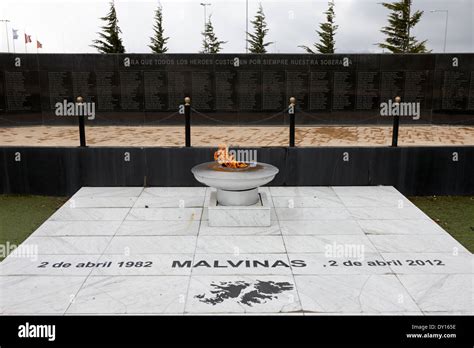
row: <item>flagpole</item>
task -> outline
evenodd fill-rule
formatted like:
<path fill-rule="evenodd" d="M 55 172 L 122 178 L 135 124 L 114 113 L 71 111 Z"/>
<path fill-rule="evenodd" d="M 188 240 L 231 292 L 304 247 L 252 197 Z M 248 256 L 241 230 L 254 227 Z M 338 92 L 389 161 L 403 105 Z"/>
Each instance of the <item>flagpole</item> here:
<path fill-rule="evenodd" d="M 24 31 L 24 35 L 25 49 L 25 53 L 27 53 L 27 36 L 26 31 Z"/>
<path fill-rule="evenodd" d="M 12 37 L 13 49 L 13 53 L 15 53 L 15 38 L 13 36 L 13 30 L 12 32 Z"/>
<path fill-rule="evenodd" d="M 8 24 L 9 20 L 5 20 L 7 19 L 3 20 L 0 20 L 0 22 L 4 22 L 5 24 L 6 35 L 7 41 L 7 45 L 8 53 L 10 53 L 9 44 L 8 26 Z"/>
<path fill-rule="evenodd" d="M 8 24 L 9 20 L 6 20 L 5 23 L 7 35 L 7 41 L 8 53 L 10 53 L 9 43 L 8 28 Z"/>

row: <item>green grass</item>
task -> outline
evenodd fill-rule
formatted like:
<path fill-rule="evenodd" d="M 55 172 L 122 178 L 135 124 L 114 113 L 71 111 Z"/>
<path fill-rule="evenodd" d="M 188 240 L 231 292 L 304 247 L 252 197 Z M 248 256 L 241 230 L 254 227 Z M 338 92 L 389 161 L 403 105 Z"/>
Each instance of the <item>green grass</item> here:
<path fill-rule="evenodd" d="M 409 199 L 432 219 L 436 222 L 472 253 L 474 252 L 474 196 L 429 196 L 425 197 L 410 197 Z"/>
<path fill-rule="evenodd" d="M 60 207 L 64 204 L 67 199 L 63 197 L 35 196 L 0 195 L 0 244 L 5 246 L 8 241 L 11 244 L 19 245 L 21 243 Z M 0 261 L 4 258 L 0 254 Z"/>

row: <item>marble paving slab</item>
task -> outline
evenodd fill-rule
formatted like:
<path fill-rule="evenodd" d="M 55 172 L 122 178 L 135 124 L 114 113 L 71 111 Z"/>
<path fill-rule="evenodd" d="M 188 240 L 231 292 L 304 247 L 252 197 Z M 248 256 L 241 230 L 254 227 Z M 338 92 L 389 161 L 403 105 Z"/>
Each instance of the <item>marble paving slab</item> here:
<path fill-rule="evenodd" d="M 322 312 L 345 313 L 343 312 L 372 314 L 398 312 L 421 312 L 420 309 L 412 299 L 407 291 L 399 280 L 395 275 L 347 275 L 340 275 L 295 276 L 299 294 L 301 301 L 303 310 L 310 312 Z"/>
<path fill-rule="evenodd" d="M 107 197 L 85 196 L 72 197 L 67 203 L 66 201 L 65 207 L 74 208 L 131 208 L 135 203 L 138 197 Z"/>
<path fill-rule="evenodd" d="M 67 206 L 63 206 L 50 217 L 50 221 L 122 221 L 126 217 L 130 210 L 130 208 L 78 208 Z"/>
<path fill-rule="evenodd" d="M 182 276 L 98 276 L 88 278 L 75 297 L 74 301 L 67 310 L 67 314 L 90 314 L 94 313 L 107 314 L 179 314 L 183 313 L 185 302 L 186 291 L 188 287 L 189 277 Z"/>
<path fill-rule="evenodd" d="M 75 194 L 10 255 L 0 263 L 0 314 L 7 315 L 151 314 L 196 315 L 439 315 L 473 314 L 474 259 L 472 254 L 392 186 L 351 187 L 263 187 L 258 189 L 269 197 L 271 227 L 209 227 L 207 201 L 213 189 L 202 187 L 83 187 Z"/>
<path fill-rule="evenodd" d="M 35 231 L 34 236 L 47 236 L 52 237 L 59 236 L 112 236 L 117 233 L 123 221 L 61 221 L 47 220 Z"/>
<path fill-rule="evenodd" d="M 143 236 L 148 235 L 153 236 L 166 235 L 170 236 L 189 235 L 197 235 L 200 228 L 200 221 L 196 220 L 191 220 L 187 221 L 183 220 L 164 220 L 158 221 L 128 220 L 122 222 L 116 232 L 116 236 Z"/>

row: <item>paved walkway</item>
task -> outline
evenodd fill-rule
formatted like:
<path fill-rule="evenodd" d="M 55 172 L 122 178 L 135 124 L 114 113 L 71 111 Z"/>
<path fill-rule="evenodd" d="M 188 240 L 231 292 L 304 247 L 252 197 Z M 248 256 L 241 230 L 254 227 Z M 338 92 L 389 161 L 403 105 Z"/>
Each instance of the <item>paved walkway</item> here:
<path fill-rule="evenodd" d="M 179 127 L 95 126 L 86 128 L 88 146 L 182 146 L 184 142 L 184 127 Z M 296 146 L 386 146 L 391 145 L 392 127 L 372 126 L 333 126 L 329 127 L 296 127 Z M 237 146 L 288 146 L 288 127 L 205 127 L 197 126 L 192 128 L 192 145 L 197 146 L 216 146 L 221 143 Z M 22 145 L 27 146 L 77 146 L 79 141 L 77 127 L 53 126 L 37 126 L 33 127 L 6 127 L 0 128 L 0 146 Z M 449 145 L 474 145 L 474 127 L 462 126 L 401 126 L 399 136 L 399 146 L 413 146 L 426 145 L 430 146 Z"/>
<path fill-rule="evenodd" d="M 22 244 L 23 257 L 11 255 L 0 264 L 0 314 L 235 314 L 248 313 L 310 315 L 373 314 L 419 315 L 473 314 L 473 257 L 468 251 L 393 187 L 281 187 L 261 188 L 270 198 L 272 209 L 271 227 L 209 227 L 207 209 L 211 188 L 126 187 L 104 188 L 82 188 L 73 197 Z"/>

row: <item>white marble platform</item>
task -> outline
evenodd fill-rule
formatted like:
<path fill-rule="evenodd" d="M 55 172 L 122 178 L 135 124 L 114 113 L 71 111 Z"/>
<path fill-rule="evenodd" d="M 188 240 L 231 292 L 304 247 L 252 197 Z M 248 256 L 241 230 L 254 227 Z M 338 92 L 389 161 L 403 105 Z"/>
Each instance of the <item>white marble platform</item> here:
<path fill-rule="evenodd" d="M 22 248 L 33 252 L 22 256 L 9 255 L 0 265 L 0 314 L 57 315 L 104 314 L 259 314 L 316 315 L 377 314 L 396 315 L 473 314 L 473 255 L 395 189 L 391 187 L 267 187 L 259 189 L 267 195 L 271 212 L 271 226 L 255 227 L 213 227 L 208 224 L 208 199 L 211 188 L 133 187 L 83 187 L 22 244 Z"/>

